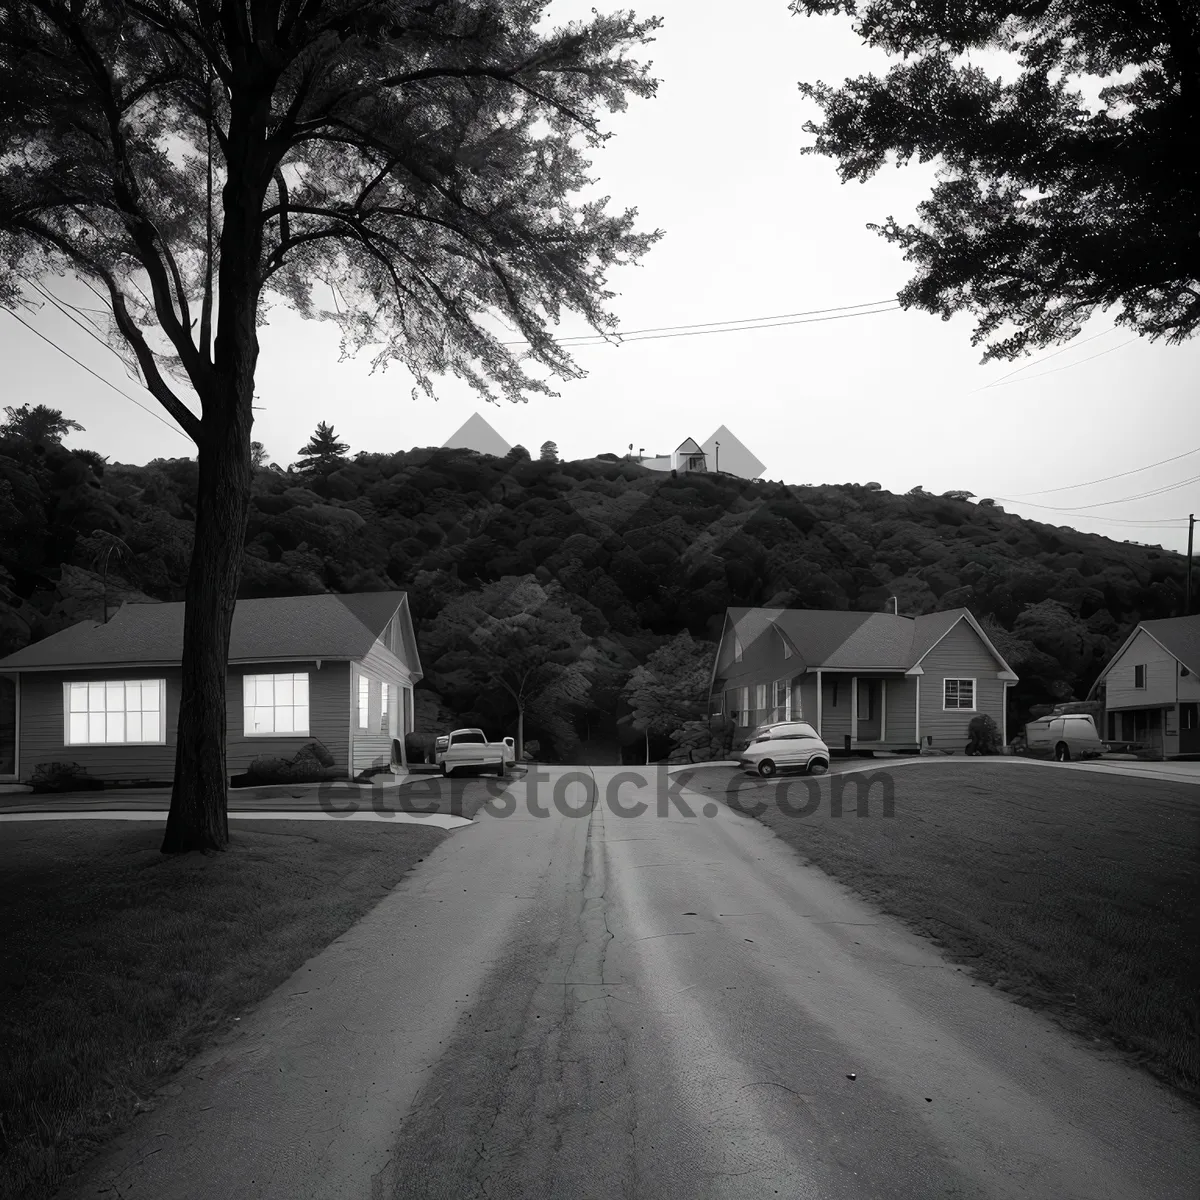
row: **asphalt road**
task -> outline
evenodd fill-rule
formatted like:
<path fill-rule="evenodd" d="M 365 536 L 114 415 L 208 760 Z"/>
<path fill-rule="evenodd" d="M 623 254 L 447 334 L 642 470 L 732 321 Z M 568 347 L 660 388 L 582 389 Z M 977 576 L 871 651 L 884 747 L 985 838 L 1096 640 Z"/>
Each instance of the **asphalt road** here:
<path fill-rule="evenodd" d="M 510 816 L 488 815 L 454 834 L 370 914 L 241 1020 L 236 1033 L 190 1064 L 167 1096 L 63 1195 L 144 1200 L 330 1200 L 447 1197 L 696 1200 L 703 1198 L 1044 1197 L 1059 1200 L 1192 1200 L 1200 1191 L 1200 1123 L 1196 1111 L 1107 1052 L 1084 1045 L 948 964 L 932 948 L 801 862 L 760 824 L 695 793 L 682 795 L 693 816 L 657 814 L 665 789 L 624 784 L 620 804 L 648 803 L 640 817 L 619 817 L 604 799 L 618 768 L 593 768 L 563 786 L 563 768 L 509 786 Z M 585 777 L 598 779 L 599 802 L 589 814 L 565 816 L 552 803 L 554 780 L 562 806 L 583 805 Z"/>

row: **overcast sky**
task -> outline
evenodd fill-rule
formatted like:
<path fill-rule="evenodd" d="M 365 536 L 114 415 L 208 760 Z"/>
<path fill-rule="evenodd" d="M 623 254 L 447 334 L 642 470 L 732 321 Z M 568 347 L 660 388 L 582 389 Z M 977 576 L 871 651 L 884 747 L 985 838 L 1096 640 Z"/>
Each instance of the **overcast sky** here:
<path fill-rule="evenodd" d="M 763 477 L 793 483 L 879 482 L 892 491 L 966 489 L 1039 520 L 1180 549 L 1186 544 L 1185 516 L 1200 505 L 1197 483 L 1137 500 L 1127 498 L 1200 476 L 1200 453 L 1090 487 L 1054 490 L 1142 467 L 1200 447 L 1200 341 L 1169 348 L 1112 328 L 1114 313 L 1098 314 L 1066 351 L 1051 348 L 1023 361 L 980 366 L 967 315 L 945 323 L 925 313 L 895 311 L 849 319 L 579 349 L 587 379 L 561 385 L 561 396 L 488 407 L 457 381 L 447 380 L 436 401 L 411 399 L 411 380 L 401 368 L 372 375 L 366 358 L 340 363 L 336 329 L 303 321 L 279 307 L 262 331 L 255 435 L 279 463 L 291 462 L 318 420 L 329 420 L 353 450 L 389 451 L 443 443 L 473 411 L 480 411 L 507 441 L 535 448 L 552 439 L 565 459 L 635 448 L 665 454 L 688 435 L 702 441 L 724 423 L 767 465 Z M 843 18 L 803 19 L 789 15 L 786 0 L 756 0 L 733 7 L 717 0 L 659 0 L 636 10 L 666 18 L 650 53 L 660 92 L 611 120 L 616 135 L 595 158 L 594 171 L 615 204 L 638 207 L 643 227 L 666 230 L 643 264 L 613 278 L 622 327 L 631 330 L 800 313 L 893 298 L 909 275 L 898 251 L 864 226 L 887 217 L 910 218 L 934 179 L 932 167 L 887 168 L 869 184 L 840 184 L 832 160 L 798 153 L 811 139 L 801 127 L 817 113 L 797 92 L 798 80 L 838 82 L 886 62 L 862 47 Z M 92 377 L 6 314 L 0 314 L 3 403 L 50 403 L 87 427 L 67 440 L 127 463 L 191 453 L 191 442 Z M 22 316 L 60 347 L 153 409 L 154 403 L 104 348 L 48 306 Z M 586 16 L 595 0 L 556 0 L 551 14 Z M 58 282 L 59 295 L 79 294 Z"/>

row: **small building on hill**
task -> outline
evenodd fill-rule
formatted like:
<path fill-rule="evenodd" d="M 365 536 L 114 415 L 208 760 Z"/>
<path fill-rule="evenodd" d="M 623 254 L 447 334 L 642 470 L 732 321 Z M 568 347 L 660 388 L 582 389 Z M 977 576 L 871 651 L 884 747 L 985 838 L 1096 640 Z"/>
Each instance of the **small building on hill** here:
<path fill-rule="evenodd" d="M 1143 621 L 1132 632 L 1100 674 L 1089 697 L 1103 693 L 1105 706 L 1105 726 L 1100 735 L 1114 742 L 1143 742 L 1165 757 L 1200 754 L 1200 615 Z"/>
<path fill-rule="evenodd" d="M 728 608 L 714 663 L 710 689 L 711 714 L 731 717 L 740 736 L 771 722 L 790 720 L 809 722 L 832 749 L 915 751 L 923 747 L 964 752 L 970 720 L 979 714 L 991 715 L 1007 743 L 1007 689 L 1018 679 L 970 612 L 963 608 L 911 618 L 892 614 L 774 608 Z"/>
<path fill-rule="evenodd" d="M 666 472 L 674 470 L 680 473 L 708 470 L 705 453 L 694 439 L 688 437 L 671 454 L 646 457 L 638 459 L 640 465 L 648 469 Z"/>
<path fill-rule="evenodd" d="M 393 591 L 342 595 L 329 594 L 238 600 L 233 619 L 227 678 L 227 765 L 230 775 L 243 771 L 259 755 L 291 756 L 314 739 L 322 743 L 348 778 L 368 768 L 402 762 L 404 734 L 414 729 L 413 688 L 423 675 L 406 592 Z M 38 763 L 76 762 L 97 779 L 169 781 L 173 777 L 180 696 L 184 604 L 126 604 L 106 624 L 86 620 L 0 659 L 0 678 L 11 681 L 16 711 L 12 740 L 2 759 L 10 779 L 29 779 Z M 401 758 L 393 760 L 393 739 L 399 741 Z"/>

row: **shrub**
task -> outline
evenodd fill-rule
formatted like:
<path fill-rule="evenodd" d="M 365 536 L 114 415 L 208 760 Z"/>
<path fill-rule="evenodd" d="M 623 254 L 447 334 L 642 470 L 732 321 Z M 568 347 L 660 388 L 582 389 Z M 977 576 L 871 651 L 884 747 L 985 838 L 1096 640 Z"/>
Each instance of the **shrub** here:
<path fill-rule="evenodd" d="M 256 756 L 246 771 L 250 781 L 257 784 L 274 783 L 320 782 L 324 780 L 340 778 L 343 773 L 334 765 L 334 760 L 327 748 L 317 741 L 313 741 L 300 748 L 291 759 L 273 755 Z"/>
<path fill-rule="evenodd" d="M 1002 741 L 999 729 L 991 715 L 979 714 L 969 722 L 967 753 L 977 755 L 997 755 L 1002 753 Z"/>
<path fill-rule="evenodd" d="M 76 762 L 48 762 L 35 765 L 30 781 L 34 793 L 62 792 L 100 789 L 103 785 L 101 781 L 89 775 L 86 769 Z"/>

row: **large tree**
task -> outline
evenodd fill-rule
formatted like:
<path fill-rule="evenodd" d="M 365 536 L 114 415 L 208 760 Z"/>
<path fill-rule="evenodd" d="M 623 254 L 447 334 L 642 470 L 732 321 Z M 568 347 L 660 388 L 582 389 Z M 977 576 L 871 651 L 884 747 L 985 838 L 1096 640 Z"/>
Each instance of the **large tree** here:
<path fill-rule="evenodd" d="M 646 761 L 650 762 L 650 735 L 663 736 L 676 732 L 680 727 L 704 715 L 712 665 L 713 648 L 709 644 L 694 642 L 689 632 L 685 630 L 653 652 L 645 663 L 632 672 L 623 692 L 631 711 L 631 724 L 645 735 Z"/>
<path fill-rule="evenodd" d="M 973 342 L 988 342 L 984 359 L 1013 358 L 1031 348 L 1070 339 L 1093 311 L 1118 306 L 1117 321 L 1145 336 L 1178 344 L 1200 326 L 1200 6 L 1193 0 L 1136 0 L 1130 3 L 971 3 L 912 0 L 792 0 L 795 13 L 850 15 L 857 33 L 870 47 L 903 59 L 883 76 L 863 75 L 836 89 L 824 83 L 802 83 L 801 92 L 822 106 L 825 121 L 805 126 L 817 139 L 806 151 L 836 158 L 843 181 L 868 179 L 889 159 L 939 163 L 939 181 L 918 209 L 919 224 L 903 224 L 892 217 L 872 228 L 902 248 L 917 272 L 898 296 L 902 303 L 946 317 L 967 310 L 978 318 Z"/>
<path fill-rule="evenodd" d="M 88 282 L 109 304 L 115 331 L 149 389 L 197 445 L 196 541 L 187 584 L 178 750 L 164 851 L 222 847 L 227 842 L 224 683 L 230 627 L 241 568 L 251 479 L 252 405 L 264 298 L 271 292 L 305 315 L 339 321 L 348 351 L 372 346 L 376 363 L 401 362 L 427 394 L 438 376 L 455 373 L 491 399 L 550 390 L 545 376 L 580 374 L 548 330 L 565 309 L 579 313 L 596 329 L 612 329 L 605 278 L 613 266 L 638 258 L 655 238 L 635 231 L 635 212 L 610 213 L 602 200 L 581 195 L 589 184 L 587 153 L 602 142 L 601 116 L 655 90 L 645 67 L 631 58 L 658 23 L 621 12 L 551 29 L 544 0 L 14 0 L 0 8 L 0 303 L 18 304 L 22 279 L 70 272 Z M 504 346 L 499 317 L 529 344 L 516 354 Z"/>

